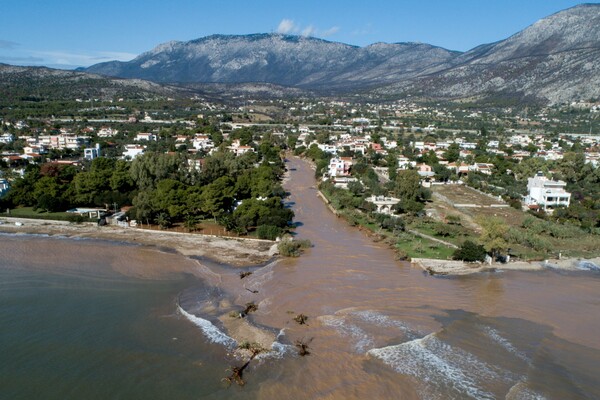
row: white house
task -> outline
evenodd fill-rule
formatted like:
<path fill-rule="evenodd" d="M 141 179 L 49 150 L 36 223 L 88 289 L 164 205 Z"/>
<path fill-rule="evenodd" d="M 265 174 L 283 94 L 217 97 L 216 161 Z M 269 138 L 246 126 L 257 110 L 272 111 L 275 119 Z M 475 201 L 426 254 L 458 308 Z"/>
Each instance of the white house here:
<path fill-rule="evenodd" d="M 403 170 L 411 168 L 413 168 L 416 166 L 416 162 L 414 161 L 410 161 L 409 158 L 403 156 L 399 156 L 398 159 L 398 168 Z"/>
<path fill-rule="evenodd" d="M 155 141 L 157 140 L 157 136 L 152 133 L 138 133 L 136 136 L 135 140 L 138 141 Z"/>
<path fill-rule="evenodd" d="M 88 160 L 92 160 L 101 156 L 100 145 L 96 143 L 96 146 L 92 148 L 85 148 L 84 151 L 84 158 Z"/>
<path fill-rule="evenodd" d="M 146 146 L 128 144 L 130 145 L 125 145 L 125 150 L 123 153 L 122 157 L 125 159 L 133 159 L 140 155 L 144 153 L 145 147 Z"/>
<path fill-rule="evenodd" d="M 546 211 L 552 211 L 555 207 L 560 206 L 569 207 L 571 194 L 565 190 L 566 184 L 564 181 L 554 181 L 547 178 L 539 171 L 536 176 L 532 178 L 528 178 L 528 195 L 525 200 L 526 204 L 530 206 L 537 206 Z"/>
<path fill-rule="evenodd" d="M 2 178 L 0 178 L 0 196 L 4 195 L 8 190 L 10 188 L 10 184 L 9 183 L 6 179 Z"/>
<path fill-rule="evenodd" d="M 105 138 L 112 137 L 118 134 L 118 130 L 114 129 L 113 129 L 110 127 L 103 127 L 98 131 L 97 136 L 100 138 Z"/>
<path fill-rule="evenodd" d="M 196 135 L 192 141 L 192 145 L 195 149 L 200 150 L 209 150 L 213 148 L 214 148 L 214 144 L 210 137 L 207 135 Z"/>
<path fill-rule="evenodd" d="M 13 141 L 14 140 L 14 136 L 10 133 L 5 133 L 1 135 L 0 136 L 0 143 L 9 143 Z"/>
<path fill-rule="evenodd" d="M 331 158 L 328 170 L 328 175 L 333 178 L 336 177 L 344 177 L 350 175 L 350 169 L 353 163 L 351 157 L 341 157 L 337 158 Z"/>

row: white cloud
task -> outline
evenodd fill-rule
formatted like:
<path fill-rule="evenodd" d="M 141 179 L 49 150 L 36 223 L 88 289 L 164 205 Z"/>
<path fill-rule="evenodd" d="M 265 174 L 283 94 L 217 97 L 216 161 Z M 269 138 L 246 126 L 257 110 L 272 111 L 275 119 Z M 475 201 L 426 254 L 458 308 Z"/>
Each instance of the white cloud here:
<path fill-rule="evenodd" d="M 312 36 L 316 33 L 316 29 L 311 25 L 310 25 L 301 30 L 301 35 L 304 36 Z"/>
<path fill-rule="evenodd" d="M 321 36 L 324 37 L 328 37 L 333 35 L 339 32 L 340 28 L 337 26 L 333 26 L 326 30 L 321 33 Z"/>
<path fill-rule="evenodd" d="M 287 34 L 300 35 L 305 37 L 312 36 L 328 37 L 336 33 L 341 29 L 337 26 L 333 26 L 325 30 L 318 29 L 318 28 L 311 24 L 303 27 L 303 26 L 296 23 L 291 19 L 284 18 L 280 22 L 276 30 L 277 33 L 282 34 Z"/>
<path fill-rule="evenodd" d="M 298 29 L 293 21 L 294 20 L 287 19 L 283 19 L 279 24 L 277 28 L 277 33 L 283 34 L 296 33 Z"/>

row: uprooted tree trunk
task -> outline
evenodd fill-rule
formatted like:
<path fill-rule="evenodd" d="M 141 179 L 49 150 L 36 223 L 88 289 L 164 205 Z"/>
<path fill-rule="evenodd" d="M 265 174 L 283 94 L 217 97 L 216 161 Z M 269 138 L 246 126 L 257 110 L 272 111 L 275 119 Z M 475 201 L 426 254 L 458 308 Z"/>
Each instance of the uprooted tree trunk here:
<path fill-rule="evenodd" d="M 242 279 L 252 274 L 253 273 L 249 271 L 247 272 L 241 272 L 239 273 L 240 279 Z"/>
<path fill-rule="evenodd" d="M 304 314 L 298 314 L 292 319 L 296 322 L 301 325 L 307 324 L 306 321 L 308 320 L 308 316 L 307 316 Z"/>
<path fill-rule="evenodd" d="M 243 379 L 243 374 L 244 370 L 248 367 L 251 361 L 259 354 L 265 350 L 260 345 L 253 344 L 239 347 L 245 349 L 250 350 L 251 354 L 249 360 L 240 367 L 233 367 L 228 368 L 228 371 L 231 371 L 231 375 L 222 379 L 224 381 L 231 385 L 232 383 L 236 383 L 240 386 L 244 386 L 245 382 Z"/>
<path fill-rule="evenodd" d="M 253 312 L 257 311 L 258 307 L 254 302 L 248 302 L 250 303 L 246 303 L 245 309 L 239 314 L 241 315 L 239 316 L 244 317 L 250 313 Z"/>
<path fill-rule="evenodd" d="M 301 339 L 295 341 L 295 345 L 298 350 L 298 354 L 301 356 L 305 356 L 310 354 L 309 347 L 308 343 L 309 344 L 312 340 L 312 338 L 307 341 L 305 341 Z"/>

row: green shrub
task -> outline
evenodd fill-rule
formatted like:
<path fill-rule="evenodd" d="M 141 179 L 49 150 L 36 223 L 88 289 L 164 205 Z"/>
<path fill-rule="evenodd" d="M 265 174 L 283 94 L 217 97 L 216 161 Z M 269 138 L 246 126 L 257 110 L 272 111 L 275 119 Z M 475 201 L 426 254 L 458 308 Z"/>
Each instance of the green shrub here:
<path fill-rule="evenodd" d="M 276 226 L 270 225 L 260 225 L 256 230 L 258 238 L 262 239 L 273 240 L 274 240 L 282 234 L 282 229 Z"/>
<path fill-rule="evenodd" d="M 486 252 L 483 246 L 475 244 L 474 242 L 468 240 L 463 243 L 461 247 L 456 250 L 453 254 L 452 258 L 456 260 L 460 260 L 469 262 L 482 261 L 484 260 L 487 253 Z"/>
<path fill-rule="evenodd" d="M 286 239 L 281 241 L 278 245 L 278 250 L 280 254 L 286 257 L 297 257 L 301 255 L 302 249 L 308 248 L 312 246 L 311 242 L 308 240 L 298 240 Z"/>

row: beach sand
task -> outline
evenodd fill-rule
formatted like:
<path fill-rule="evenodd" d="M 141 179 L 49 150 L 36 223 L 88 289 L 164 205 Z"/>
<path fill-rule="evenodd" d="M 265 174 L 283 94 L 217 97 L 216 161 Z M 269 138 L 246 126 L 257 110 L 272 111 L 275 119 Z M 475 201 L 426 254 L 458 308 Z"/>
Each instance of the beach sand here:
<path fill-rule="evenodd" d="M 450 275 L 454 276 L 461 275 L 466 275 L 484 272 L 491 272 L 499 270 L 532 271 L 539 271 L 547 269 L 554 269 L 570 271 L 583 270 L 577 266 L 584 261 L 590 262 L 596 265 L 600 265 L 600 257 L 587 260 L 570 258 L 554 259 L 550 259 L 542 261 L 533 261 L 529 262 L 523 261 L 519 261 L 504 263 L 482 264 L 484 263 L 470 263 L 453 260 L 444 260 L 417 258 L 411 259 L 411 264 L 421 268 L 432 275 Z"/>
<path fill-rule="evenodd" d="M 234 266 L 243 266 L 259 264 L 271 259 L 276 253 L 276 246 L 274 242 L 265 240 L 221 237 L 190 233 L 184 233 L 134 228 L 123 228 L 115 226 L 98 226 L 93 223 L 76 224 L 63 221 L 56 221 L 10 218 L 0 218 L 0 232 L 20 234 L 45 234 L 53 236 L 60 236 L 82 238 L 90 238 L 140 244 L 172 249 L 186 256 L 198 256 L 207 258 Z"/>

